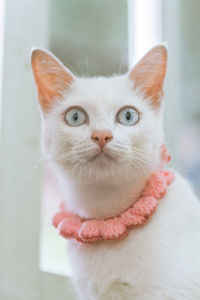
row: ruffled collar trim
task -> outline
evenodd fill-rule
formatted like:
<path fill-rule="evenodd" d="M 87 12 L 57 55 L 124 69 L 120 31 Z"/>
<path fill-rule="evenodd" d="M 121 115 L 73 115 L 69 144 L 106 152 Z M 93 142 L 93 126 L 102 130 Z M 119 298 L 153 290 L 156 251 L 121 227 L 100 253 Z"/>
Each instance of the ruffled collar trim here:
<path fill-rule="evenodd" d="M 63 202 L 60 207 L 60 211 L 54 216 L 52 222 L 53 226 L 57 228 L 60 235 L 67 239 L 74 239 L 82 243 L 90 243 L 105 240 L 115 240 L 120 239 L 127 235 L 130 230 L 146 223 L 158 206 L 159 201 L 165 196 L 168 186 L 175 180 L 175 173 L 171 170 L 167 170 L 161 169 L 151 175 L 146 185 L 146 186 L 138 200 L 132 204 L 129 208 L 117 216 L 105 219 L 86 219 L 72 213 L 68 212 Z M 161 145 L 161 159 L 162 165 L 170 161 L 171 157 L 167 149 L 166 145 Z"/>

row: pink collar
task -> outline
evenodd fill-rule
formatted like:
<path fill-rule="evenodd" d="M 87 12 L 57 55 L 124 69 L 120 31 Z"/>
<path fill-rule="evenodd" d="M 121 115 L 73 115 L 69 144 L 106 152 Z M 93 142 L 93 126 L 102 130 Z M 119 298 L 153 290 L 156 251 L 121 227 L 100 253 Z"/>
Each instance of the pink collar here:
<path fill-rule="evenodd" d="M 139 199 L 132 205 L 118 216 L 106 219 L 86 219 L 72 213 L 67 212 L 62 202 L 61 209 L 53 218 L 53 226 L 58 228 L 59 234 L 65 238 L 70 239 L 75 239 L 80 242 L 85 243 L 90 243 L 102 240 L 114 240 L 122 238 L 128 233 L 131 228 L 135 228 L 142 225 L 147 222 L 147 221 L 157 208 L 159 200 L 163 198 L 167 191 L 167 187 L 174 181 L 175 176 L 173 171 L 161 169 L 151 175 L 143 192 Z M 161 145 L 161 161 L 163 165 L 171 159 L 169 152 L 167 150 L 166 145 Z"/>

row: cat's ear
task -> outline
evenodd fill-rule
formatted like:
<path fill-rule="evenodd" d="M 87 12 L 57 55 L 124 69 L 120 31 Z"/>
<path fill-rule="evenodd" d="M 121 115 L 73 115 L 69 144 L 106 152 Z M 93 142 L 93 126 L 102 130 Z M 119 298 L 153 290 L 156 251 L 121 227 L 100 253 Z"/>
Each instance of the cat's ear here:
<path fill-rule="evenodd" d="M 43 50 L 37 49 L 32 52 L 31 60 L 33 72 L 38 91 L 39 102 L 41 106 L 43 111 L 47 112 L 51 107 L 54 99 L 57 98 L 57 99 L 62 98 L 63 92 L 67 90 L 74 79 L 73 75 L 71 73 L 58 59 L 48 52 Z"/>
<path fill-rule="evenodd" d="M 136 65 L 129 74 L 129 78 L 133 81 L 134 87 L 136 89 L 140 89 L 143 93 L 144 97 L 150 99 L 152 106 L 156 108 L 160 106 L 162 95 L 163 97 L 163 88 L 164 80 L 166 72 L 167 60 L 167 50 L 165 46 L 159 45 L 149 51 Z"/>

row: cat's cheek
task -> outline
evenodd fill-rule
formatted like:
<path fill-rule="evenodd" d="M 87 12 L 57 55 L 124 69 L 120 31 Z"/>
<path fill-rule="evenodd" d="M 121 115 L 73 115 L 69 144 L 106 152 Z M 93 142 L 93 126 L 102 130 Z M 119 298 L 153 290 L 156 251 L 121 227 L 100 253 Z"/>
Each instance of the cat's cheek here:
<path fill-rule="evenodd" d="M 47 130 L 43 130 L 41 140 L 41 145 L 42 151 L 45 155 L 50 154 L 51 151 L 50 151 L 52 147 L 52 139 L 50 133 L 49 135 Z"/>

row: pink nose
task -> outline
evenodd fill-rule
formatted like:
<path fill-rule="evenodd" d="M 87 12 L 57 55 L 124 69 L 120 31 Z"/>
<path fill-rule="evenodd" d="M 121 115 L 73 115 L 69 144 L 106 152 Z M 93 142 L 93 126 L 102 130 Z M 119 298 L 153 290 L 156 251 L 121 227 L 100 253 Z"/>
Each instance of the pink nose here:
<path fill-rule="evenodd" d="M 108 143 L 113 138 L 112 133 L 109 131 L 100 131 L 94 130 L 96 131 L 93 131 L 91 138 L 94 142 L 98 144 L 101 149 L 103 149 L 103 148 L 107 142 Z"/>

